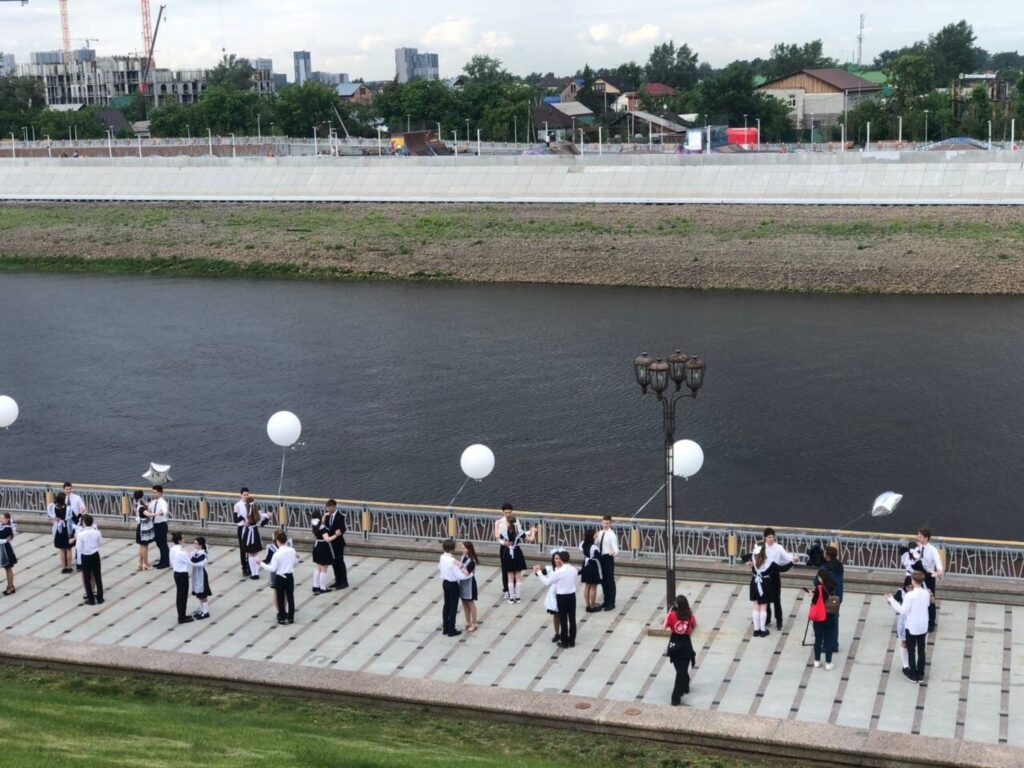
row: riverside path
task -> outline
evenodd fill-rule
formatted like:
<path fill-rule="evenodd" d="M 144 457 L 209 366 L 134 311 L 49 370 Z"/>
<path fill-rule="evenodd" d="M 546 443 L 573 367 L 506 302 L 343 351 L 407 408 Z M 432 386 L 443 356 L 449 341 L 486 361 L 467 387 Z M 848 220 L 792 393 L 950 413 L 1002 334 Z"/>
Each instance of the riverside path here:
<path fill-rule="evenodd" d="M 840 650 L 833 670 L 813 669 L 810 647 L 802 645 L 807 607 L 802 577 L 787 577 L 782 601 L 787 613 L 783 631 L 752 639 L 746 584 L 725 581 L 682 581 L 680 591 L 689 596 L 699 623 L 695 638 L 697 666 L 684 708 L 667 707 L 674 673 L 664 656 L 666 640 L 647 631 L 661 626 L 664 585 L 656 576 L 622 576 L 618 588 L 620 611 L 580 614 L 577 647 L 561 651 L 552 644 L 550 622 L 543 608 L 544 589 L 534 577 L 527 580 L 522 604 L 503 603 L 498 570 L 486 560 L 478 570 L 480 630 L 451 639 L 440 634 L 440 591 L 434 561 L 349 555 L 349 589 L 316 596 L 311 593 L 311 559 L 298 544 L 303 559 L 297 570 L 297 614 L 294 626 L 276 625 L 266 581 L 241 580 L 235 548 L 211 546 L 212 619 L 185 625 L 175 623 L 173 582 L 168 571 L 136 571 L 134 540 L 113 537 L 104 543 L 105 604 L 83 606 L 80 578 L 59 575 L 49 535 L 27 532 L 17 537 L 17 593 L 0 599 L 0 658 L 90 664 L 90 656 L 130 667 L 134 652 L 144 650 L 150 661 L 191 674 L 214 661 L 229 670 L 244 662 L 262 677 L 290 664 L 298 679 L 312 670 L 380 677 L 383 684 L 406 689 L 422 680 L 441 691 L 447 682 L 502 694 L 510 703 L 517 694 L 569 694 L 569 701 L 629 705 L 632 716 L 679 724 L 703 711 L 727 726 L 741 736 L 744 729 L 782 728 L 788 720 L 837 727 L 831 739 L 874 738 L 880 751 L 900 743 L 944 766 L 935 744 L 956 764 L 1024 764 L 1024 607 L 944 598 L 938 632 L 929 638 L 927 686 L 912 685 L 900 674 L 893 613 L 880 595 L 846 592 L 840 625 Z M 988 762 L 969 763 L 960 751 L 968 743 L 980 760 L 980 745 L 996 745 Z"/>

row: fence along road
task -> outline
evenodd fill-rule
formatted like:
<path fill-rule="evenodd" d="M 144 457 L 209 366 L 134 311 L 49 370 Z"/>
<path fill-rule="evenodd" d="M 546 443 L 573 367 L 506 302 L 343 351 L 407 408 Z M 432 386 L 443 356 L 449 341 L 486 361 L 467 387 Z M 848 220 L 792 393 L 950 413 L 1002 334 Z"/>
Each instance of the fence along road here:
<path fill-rule="evenodd" d="M 450 537 L 484 544 L 493 543 L 493 525 L 500 512 L 492 509 L 401 504 L 338 499 L 351 535 L 367 540 L 433 541 Z M 815 544 L 835 543 L 846 568 L 862 570 L 898 569 L 900 547 L 907 543 L 910 535 L 780 527 L 779 541 L 791 552 L 803 552 Z M 944 559 L 946 575 L 1007 580 L 1024 578 L 1024 542 L 937 537 L 932 538 Z M 714 563 L 734 562 L 739 553 L 750 551 L 763 532 L 763 526 L 720 524 L 678 520 L 673 543 L 677 557 Z M 226 492 L 170 489 L 165 494 L 173 521 L 234 532 L 233 507 L 238 495 Z M 576 551 L 585 530 L 599 525 L 595 517 L 516 510 L 516 517 L 537 528 L 536 552 L 562 547 Z M 0 480 L 0 510 L 11 512 L 16 518 L 43 513 L 61 487 L 59 482 Z M 664 521 L 656 519 L 617 520 L 623 550 L 636 560 L 665 558 Z M 132 514 L 130 492 L 149 488 L 75 484 L 75 492 L 81 495 L 89 511 L 97 518 L 127 522 Z M 324 499 L 298 496 L 257 496 L 263 508 L 274 506 L 278 525 L 308 530 L 311 518 L 320 516 Z"/>

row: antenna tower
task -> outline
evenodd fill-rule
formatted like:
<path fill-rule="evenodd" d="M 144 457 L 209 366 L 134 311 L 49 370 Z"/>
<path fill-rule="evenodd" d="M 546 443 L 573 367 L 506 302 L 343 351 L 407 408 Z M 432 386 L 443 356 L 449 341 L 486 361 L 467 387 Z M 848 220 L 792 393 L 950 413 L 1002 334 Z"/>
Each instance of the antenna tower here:
<path fill-rule="evenodd" d="M 856 62 L 859 68 L 862 63 L 862 54 L 863 42 L 865 19 L 865 15 L 862 13 L 859 18 L 859 30 L 857 39 L 858 43 Z"/>

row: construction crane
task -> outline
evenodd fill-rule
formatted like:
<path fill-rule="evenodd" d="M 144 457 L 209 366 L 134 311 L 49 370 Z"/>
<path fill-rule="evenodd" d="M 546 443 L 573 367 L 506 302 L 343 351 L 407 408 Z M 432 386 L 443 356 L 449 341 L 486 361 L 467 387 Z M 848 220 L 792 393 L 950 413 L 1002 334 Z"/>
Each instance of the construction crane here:
<path fill-rule="evenodd" d="M 98 42 L 101 40 L 98 38 L 92 38 L 89 37 L 85 38 L 75 38 L 72 40 L 84 42 L 86 50 L 87 49 L 91 48 L 90 44 L 94 42 Z"/>
<path fill-rule="evenodd" d="M 150 57 L 146 64 L 146 69 L 151 69 L 155 66 L 153 61 L 151 52 L 153 41 L 151 18 L 150 0 L 141 0 L 142 19 L 143 51 L 149 52 Z"/>
<path fill-rule="evenodd" d="M 68 17 L 68 0 L 59 0 L 61 19 L 64 62 L 66 67 L 70 70 L 73 62 L 71 42 Z"/>
<path fill-rule="evenodd" d="M 155 30 L 146 52 L 146 58 L 143 71 L 140 78 L 139 89 L 141 94 L 145 96 L 149 74 L 153 69 L 153 58 L 154 48 L 159 31 L 162 16 L 166 6 L 162 5 L 159 8 L 157 21 Z M 148 0 L 143 0 L 143 5 L 148 15 Z M 154 101 L 158 98 L 155 86 L 154 88 Z"/>

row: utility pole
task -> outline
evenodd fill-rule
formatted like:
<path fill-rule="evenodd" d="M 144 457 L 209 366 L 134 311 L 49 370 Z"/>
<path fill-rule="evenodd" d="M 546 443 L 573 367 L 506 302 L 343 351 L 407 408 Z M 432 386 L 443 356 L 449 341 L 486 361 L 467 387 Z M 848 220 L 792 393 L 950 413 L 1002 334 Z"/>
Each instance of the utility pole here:
<path fill-rule="evenodd" d="M 862 53 L 865 19 L 865 15 L 862 13 L 859 18 L 859 22 L 858 45 L 856 63 L 859 68 L 862 63 Z"/>

